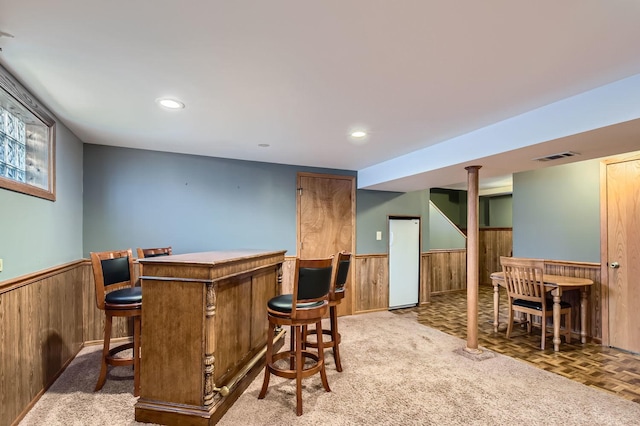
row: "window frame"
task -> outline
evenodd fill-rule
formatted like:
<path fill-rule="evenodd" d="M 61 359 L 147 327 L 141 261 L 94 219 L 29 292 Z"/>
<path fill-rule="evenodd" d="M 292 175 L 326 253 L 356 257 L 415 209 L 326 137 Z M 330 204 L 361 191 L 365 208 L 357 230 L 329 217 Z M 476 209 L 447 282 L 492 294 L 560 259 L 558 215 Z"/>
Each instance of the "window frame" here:
<path fill-rule="evenodd" d="M 56 200 L 55 184 L 56 180 L 55 159 L 55 135 L 56 123 L 52 116 L 29 92 L 22 84 L 15 79 L 7 69 L 0 65 L 0 96 L 5 98 L 14 105 L 23 109 L 39 120 L 46 129 L 47 135 L 47 187 L 43 188 L 23 182 L 16 181 L 0 175 L 0 188 L 1 188 L 52 201 Z"/>

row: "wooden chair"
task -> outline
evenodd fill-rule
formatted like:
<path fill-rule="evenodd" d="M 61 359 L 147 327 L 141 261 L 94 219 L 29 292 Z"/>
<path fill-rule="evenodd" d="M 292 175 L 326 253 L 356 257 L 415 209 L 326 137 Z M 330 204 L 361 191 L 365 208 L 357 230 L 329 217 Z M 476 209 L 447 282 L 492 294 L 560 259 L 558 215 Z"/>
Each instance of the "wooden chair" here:
<path fill-rule="evenodd" d="M 547 336 L 546 327 L 547 318 L 553 316 L 553 302 L 547 299 L 543 276 L 544 272 L 544 260 L 538 259 L 517 258 L 501 256 L 500 260 L 507 290 L 509 303 L 509 314 L 507 326 L 506 337 L 510 338 L 514 320 L 514 312 L 524 313 L 528 316 L 527 323 L 528 332 L 531 332 L 532 316 L 541 316 L 541 349 L 545 350 L 545 341 Z M 569 344 L 571 337 L 571 304 L 561 301 L 561 316 L 565 315 L 565 329 L 561 333 Z"/>
<path fill-rule="evenodd" d="M 133 365 L 134 373 L 134 396 L 139 396 L 140 388 L 140 345 L 142 294 L 141 287 L 136 287 L 134 277 L 133 255 L 131 249 L 114 251 L 96 252 L 91 252 L 91 258 L 95 284 L 97 307 L 105 312 L 104 341 L 101 362 L 101 369 L 95 391 L 101 390 L 106 380 L 108 365 L 117 366 Z M 113 317 L 128 317 L 133 318 L 134 329 L 133 334 L 133 342 L 122 344 L 110 349 L 110 342 Z M 115 357 L 118 353 L 133 348 L 133 357 Z"/>
<path fill-rule="evenodd" d="M 323 341 L 323 347 L 332 349 L 337 371 L 342 372 L 343 370 L 340 357 L 339 346 L 342 337 L 338 331 L 338 323 L 337 306 L 341 303 L 345 296 L 345 285 L 348 278 L 348 274 L 351 258 L 351 254 L 341 250 L 334 259 L 333 271 L 330 291 L 329 296 L 329 307 L 330 329 L 322 329 L 323 334 L 331 337 L 331 340 Z M 304 339 L 303 341 L 305 346 L 317 348 L 317 338 L 318 330 L 315 329 L 307 331 L 305 326 L 304 333 Z M 309 341 L 307 336 L 316 335 L 316 341 Z"/>
<path fill-rule="evenodd" d="M 269 300 L 267 304 L 267 312 L 269 325 L 264 382 L 258 398 L 263 399 L 266 394 L 271 374 L 290 379 L 296 379 L 296 412 L 299 417 L 302 413 L 302 379 L 320 373 L 322 383 L 326 391 L 330 392 L 325 370 L 324 353 L 322 333 L 318 335 L 318 353 L 311 352 L 303 348 L 302 327 L 313 323 L 320 330 L 322 318 L 327 312 L 332 273 L 333 258 L 302 260 L 296 257 L 293 288 L 293 293 L 277 296 Z M 276 326 L 291 326 L 290 345 L 290 350 L 273 354 L 273 338 Z M 277 361 L 289 359 L 288 368 L 286 368 L 287 363 L 277 363 Z M 313 362 L 305 365 L 307 359 Z"/>

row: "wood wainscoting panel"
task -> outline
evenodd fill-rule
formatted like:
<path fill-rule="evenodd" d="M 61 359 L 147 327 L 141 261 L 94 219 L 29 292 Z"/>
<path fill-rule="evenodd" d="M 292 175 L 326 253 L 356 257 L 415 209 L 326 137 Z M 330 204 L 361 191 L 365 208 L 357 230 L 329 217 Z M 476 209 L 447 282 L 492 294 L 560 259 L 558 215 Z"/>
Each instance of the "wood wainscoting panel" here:
<path fill-rule="evenodd" d="M 430 272 L 432 267 L 431 264 L 431 258 L 428 253 L 421 253 L 420 274 L 419 297 L 419 305 L 427 304 L 430 303 L 431 298 L 430 297 Z"/>
<path fill-rule="evenodd" d="M 83 341 L 83 281 L 87 274 L 88 263 L 82 260 L 3 282 L 0 286 L 0 426 L 9 425 L 20 420 L 48 387 L 49 387 L 82 347 Z"/>
<path fill-rule="evenodd" d="M 388 258 L 387 254 L 354 255 L 355 265 L 355 282 L 353 287 L 355 300 L 354 313 L 360 313 L 383 310 L 387 310 L 389 306 L 389 287 Z"/>
<path fill-rule="evenodd" d="M 452 249 L 450 250 L 431 250 L 427 252 L 429 259 L 429 282 L 430 294 L 436 294 L 466 289 L 466 249 Z"/>
<path fill-rule="evenodd" d="M 545 273 L 556 275 L 562 275 L 572 277 L 587 278 L 593 280 L 594 284 L 589 287 L 587 325 L 587 335 L 591 337 L 595 343 L 602 343 L 602 307 L 603 307 L 600 263 L 579 262 L 550 260 L 545 260 Z M 564 291 L 561 299 L 572 304 L 572 330 L 578 334 L 581 327 L 580 320 L 580 293 L 578 290 Z"/>
<path fill-rule="evenodd" d="M 512 256 L 512 228 L 483 228 L 479 230 L 479 270 L 480 274 L 479 281 L 480 284 L 493 285 L 489 274 L 501 270 L 500 260 L 500 256 Z"/>
<path fill-rule="evenodd" d="M 456 249 L 454 250 L 434 250 L 421 254 L 419 296 L 419 304 L 426 304 L 430 302 L 430 296 L 435 286 L 437 292 L 455 291 L 466 288 L 466 249 Z M 354 294 L 355 300 L 354 313 L 362 313 L 389 309 L 389 285 L 388 254 L 360 254 L 355 256 L 355 277 Z"/>

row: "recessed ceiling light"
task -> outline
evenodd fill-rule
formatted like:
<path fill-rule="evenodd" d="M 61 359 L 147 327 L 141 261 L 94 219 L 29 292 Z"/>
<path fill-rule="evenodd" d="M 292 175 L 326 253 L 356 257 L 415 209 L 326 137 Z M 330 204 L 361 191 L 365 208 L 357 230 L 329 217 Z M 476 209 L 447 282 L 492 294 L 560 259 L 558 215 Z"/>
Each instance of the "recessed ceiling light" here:
<path fill-rule="evenodd" d="M 355 131 L 351 133 L 351 136 L 355 138 L 362 138 L 366 136 L 367 134 L 366 132 L 362 131 Z"/>
<path fill-rule="evenodd" d="M 177 100 L 168 98 L 160 98 L 156 100 L 158 104 L 165 108 L 172 109 L 180 109 L 185 108 L 185 104 Z"/>

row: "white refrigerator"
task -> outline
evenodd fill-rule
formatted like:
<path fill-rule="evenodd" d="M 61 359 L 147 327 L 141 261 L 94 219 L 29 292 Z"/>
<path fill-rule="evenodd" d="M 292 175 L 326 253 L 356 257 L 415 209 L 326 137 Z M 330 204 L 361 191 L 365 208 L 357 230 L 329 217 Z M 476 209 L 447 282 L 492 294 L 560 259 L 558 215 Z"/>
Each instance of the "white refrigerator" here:
<path fill-rule="evenodd" d="M 389 309 L 417 306 L 419 299 L 419 276 L 420 254 L 420 218 L 389 218 Z"/>

